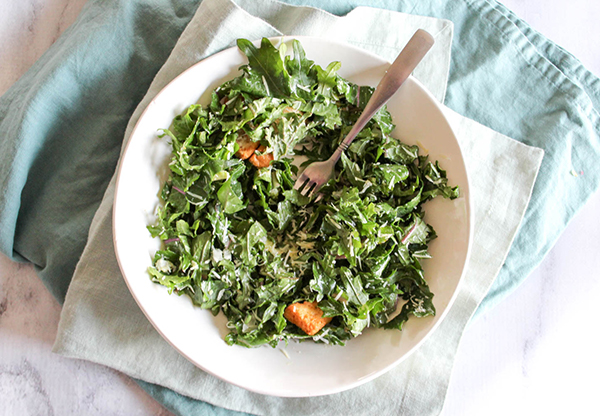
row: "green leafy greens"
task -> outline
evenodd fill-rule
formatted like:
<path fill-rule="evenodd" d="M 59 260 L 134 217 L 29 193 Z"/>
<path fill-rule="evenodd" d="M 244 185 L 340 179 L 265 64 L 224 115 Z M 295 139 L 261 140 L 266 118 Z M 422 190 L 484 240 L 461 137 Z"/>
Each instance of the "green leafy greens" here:
<path fill-rule="evenodd" d="M 292 53 L 287 56 L 284 44 L 278 50 L 265 38 L 259 48 L 241 38 L 237 44 L 250 63 L 242 67 L 242 75 L 216 88 L 209 106 L 191 105 L 163 134 L 169 136 L 173 147 L 170 176 L 160 194 L 164 203 L 158 211 L 156 223 L 148 227 L 152 235 L 163 240 L 164 248 L 156 252 L 149 274 L 152 280 L 165 286 L 172 292 L 188 295 L 197 305 L 216 314 L 221 310 L 228 318 L 226 343 L 252 347 L 264 344 L 276 345 L 281 340 L 313 338 L 315 341 L 341 345 L 370 326 L 400 330 L 410 315 L 421 317 L 435 314 L 431 293 L 422 272 L 421 259 L 429 258 L 428 243 L 437 235 L 423 218 L 422 204 L 438 195 L 456 199 L 459 188 L 448 186 L 445 171 L 419 153 L 417 146 L 407 146 L 389 135 L 395 126 L 385 107 L 363 129 L 339 162 L 333 179 L 322 188 L 317 198 L 309 199 L 292 188 L 298 171 L 292 156 L 303 155 L 309 162 L 328 158 L 359 116 L 374 89 L 358 86 L 338 76 L 339 61 L 322 68 L 307 59 L 299 41 L 293 41 Z M 283 313 L 289 304 L 306 301 L 315 302 L 331 321 L 312 338 L 287 320 Z M 242 135 L 263 146 L 262 154 L 273 154 L 271 165 L 260 169 L 236 156 Z"/>

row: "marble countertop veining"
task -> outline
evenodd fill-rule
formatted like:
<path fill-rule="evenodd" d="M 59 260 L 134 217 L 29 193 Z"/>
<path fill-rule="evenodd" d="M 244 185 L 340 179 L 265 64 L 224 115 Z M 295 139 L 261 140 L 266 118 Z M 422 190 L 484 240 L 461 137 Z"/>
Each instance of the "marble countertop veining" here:
<path fill-rule="evenodd" d="M 600 338 L 597 334 L 597 307 L 600 303 L 600 219 L 600 194 L 596 194 L 574 219 L 551 252 L 524 284 L 497 307 L 471 324 L 465 334 L 458 353 L 443 415 L 517 415 L 600 414 L 596 396 L 599 389 L 600 359 Z M 72 360 L 50 353 L 59 320 L 60 307 L 41 283 L 31 266 L 14 263 L 0 254 L 0 416 L 55 415 L 151 415 L 166 416 L 170 413 L 138 387 L 131 379 L 111 369 L 80 360 Z M 0 0 L 0 94 L 4 93 L 41 55 L 76 18 L 85 0 Z M 575 55 L 596 74 L 600 74 L 600 51 L 596 45 L 600 35 L 600 2 L 593 0 L 505 0 L 504 4 L 542 33 Z"/>

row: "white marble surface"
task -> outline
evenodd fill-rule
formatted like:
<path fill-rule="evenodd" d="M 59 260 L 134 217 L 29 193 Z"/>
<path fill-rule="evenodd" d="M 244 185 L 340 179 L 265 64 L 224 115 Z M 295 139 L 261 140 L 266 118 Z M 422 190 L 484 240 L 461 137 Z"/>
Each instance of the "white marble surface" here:
<path fill-rule="evenodd" d="M 552 415 L 567 414 L 598 415 L 600 410 L 595 397 L 600 389 L 600 338 L 597 334 L 597 307 L 600 303 L 600 219 L 600 194 L 596 194 L 589 203 L 574 219 L 546 259 L 519 289 L 493 310 L 471 324 L 463 339 L 457 358 L 443 416 L 466 415 Z M 128 378 L 112 370 L 86 362 L 62 358 L 50 353 L 58 323 L 60 307 L 47 291 L 29 266 L 15 264 L 0 254 L 0 415 L 166 415 L 170 414 Z M 0 0 L 0 94 L 7 90 L 55 40 L 76 17 L 85 0 Z M 505 4 L 539 31 L 573 53 L 596 74 L 600 74 L 600 52 L 596 44 L 600 36 L 600 3 L 596 0 L 505 0 Z"/>

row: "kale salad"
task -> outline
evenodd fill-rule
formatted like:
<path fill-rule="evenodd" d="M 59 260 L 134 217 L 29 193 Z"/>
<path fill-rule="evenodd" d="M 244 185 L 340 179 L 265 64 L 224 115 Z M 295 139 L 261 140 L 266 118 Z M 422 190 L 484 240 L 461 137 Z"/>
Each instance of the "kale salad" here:
<path fill-rule="evenodd" d="M 193 105 L 174 119 L 170 128 L 162 133 L 173 144 L 169 178 L 163 186 L 155 224 L 147 226 L 152 236 L 162 239 L 162 248 L 156 252 L 149 272 L 151 279 L 179 295 L 188 295 L 196 305 L 215 314 L 222 312 L 228 318 L 226 343 L 252 347 L 296 339 L 341 345 L 370 327 L 400 330 L 410 316 L 425 317 L 436 313 L 420 261 L 429 258 L 428 244 L 437 234 L 424 220 L 423 203 L 438 196 L 453 199 L 459 195 L 458 187 L 449 186 L 444 169 L 420 153 L 418 147 L 406 145 L 390 135 L 394 127 L 390 114 L 384 106 L 363 129 L 338 162 L 333 178 L 310 199 L 293 188 L 299 169 L 311 162 L 328 159 L 353 125 L 374 91 L 370 86 L 358 86 L 338 75 L 341 64 L 333 61 L 325 69 L 307 58 L 301 44 L 294 39 L 288 52 L 284 43 L 278 48 L 264 38 L 259 48 L 243 38 L 236 43 L 249 60 L 241 69 L 242 74 L 215 89 L 209 106 Z M 300 322 L 312 320 L 320 324 L 308 331 Z"/>

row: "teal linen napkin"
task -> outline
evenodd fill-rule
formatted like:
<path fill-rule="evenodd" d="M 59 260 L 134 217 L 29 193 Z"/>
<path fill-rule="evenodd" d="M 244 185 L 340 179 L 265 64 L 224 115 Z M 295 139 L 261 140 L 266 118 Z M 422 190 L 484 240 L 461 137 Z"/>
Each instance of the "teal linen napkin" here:
<path fill-rule="evenodd" d="M 51 47 L 0 99 L 0 251 L 15 260 L 32 262 L 49 291 L 62 303 L 76 265 L 85 245 L 90 224 L 117 164 L 124 131 L 131 115 L 199 4 L 196 0 L 178 0 L 165 7 L 164 1 L 110 1 L 92 0 L 85 5 L 78 18 Z"/>
<path fill-rule="evenodd" d="M 463 329 L 500 269 L 525 211 L 542 156 L 542 151 L 519 143 L 446 109 L 447 115 L 461 142 L 472 178 L 471 191 L 475 207 L 474 246 L 462 289 L 444 322 L 416 353 L 384 376 L 353 390 L 330 396 L 299 399 L 284 399 L 251 393 L 217 379 L 193 366 L 168 345 L 151 326 L 130 296 L 120 275 L 111 240 L 111 210 L 115 182 L 111 182 L 92 223 L 89 239 L 70 286 L 63 309 L 55 351 L 67 356 L 86 359 L 112 367 L 141 380 L 168 388 L 184 395 L 204 402 L 188 402 L 197 414 L 204 414 L 209 403 L 229 409 L 263 415 L 293 414 L 298 415 L 348 415 L 360 408 L 363 415 L 389 414 L 396 411 L 416 415 L 437 414 L 442 405 L 454 357 Z M 158 91 L 172 79 L 195 62 L 234 43 L 237 37 L 255 38 L 285 34 L 335 36 L 392 59 L 418 27 L 434 33 L 436 44 L 414 74 L 441 100 L 445 89 L 453 25 L 447 21 L 367 8 L 357 8 L 343 17 L 337 17 L 313 8 L 299 8 L 272 1 L 253 2 L 248 0 L 205 0 L 183 33 L 165 64 L 156 76 L 144 98 L 132 116 L 125 134 L 127 140 L 141 113 Z M 155 395 L 174 394 L 162 388 L 142 384 Z M 191 411 L 178 408 L 184 399 L 178 398 L 168 405 L 184 415 Z"/>
<path fill-rule="evenodd" d="M 197 7 L 197 2 L 180 0 L 169 2 L 137 1 L 89 1 L 78 20 L 0 101 L 0 210 L 0 247 L 8 256 L 33 262 L 48 288 L 59 300 L 63 299 L 77 260 L 86 241 L 88 227 L 114 169 L 127 121 Z M 575 213 L 598 187 L 600 173 L 594 167 L 599 155 L 598 122 L 599 81 L 574 58 L 535 32 L 496 2 L 462 0 L 353 2 L 324 0 L 310 3 L 341 16 L 360 4 L 450 19 L 455 26 L 452 61 L 446 104 L 459 112 L 526 143 L 545 148 L 546 154 L 520 233 L 482 309 L 495 303 L 521 282 L 540 261 Z M 200 414 L 210 407 L 148 384 L 149 390 L 173 409 L 188 414 Z M 571 170 L 585 173 L 576 177 L 570 174 Z"/>

